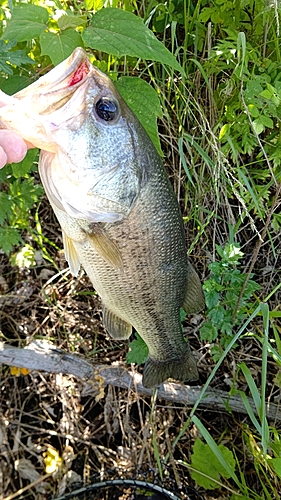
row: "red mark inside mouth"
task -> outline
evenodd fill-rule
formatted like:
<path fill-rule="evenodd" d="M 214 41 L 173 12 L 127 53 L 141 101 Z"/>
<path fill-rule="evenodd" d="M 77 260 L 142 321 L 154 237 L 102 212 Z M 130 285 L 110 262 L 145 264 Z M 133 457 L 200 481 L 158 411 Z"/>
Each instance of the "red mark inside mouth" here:
<path fill-rule="evenodd" d="M 82 62 L 80 65 L 71 77 L 69 82 L 68 86 L 72 86 L 80 82 L 89 72 L 90 71 L 88 66 L 87 62 Z"/>

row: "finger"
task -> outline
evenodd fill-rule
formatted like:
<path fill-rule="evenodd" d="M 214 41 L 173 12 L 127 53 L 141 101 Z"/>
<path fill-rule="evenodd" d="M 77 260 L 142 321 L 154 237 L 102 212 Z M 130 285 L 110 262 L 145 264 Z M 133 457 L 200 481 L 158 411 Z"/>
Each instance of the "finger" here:
<path fill-rule="evenodd" d="M 31 142 L 27 141 L 23 141 L 26 143 L 27 147 L 27 149 L 32 149 L 36 147 L 37 146 L 34 146 Z"/>
<path fill-rule="evenodd" d="M 1 146 L 0 147 L 0 168 L 2 168 L 6 165 L 7 161 L 7 156 L 5 152 Z"/>
<path fill-rule="evenodd" d="M 7 130 L 0 130 L 0 147 L 2 147 L 7 156 L 7 163 L 19 162 L 25 157 L 27 150 L 27 146 L 23 139 L 17 134 L 11 131 Z"/>

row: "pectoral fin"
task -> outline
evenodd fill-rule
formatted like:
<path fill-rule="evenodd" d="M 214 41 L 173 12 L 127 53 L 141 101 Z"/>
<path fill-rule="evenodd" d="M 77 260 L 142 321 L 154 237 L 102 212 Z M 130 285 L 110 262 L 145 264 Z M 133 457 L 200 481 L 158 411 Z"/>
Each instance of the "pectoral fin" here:
<path fill-rule="evenodd" d="M 187 314 L 197 313 L 205 308 L 205 300 L 201 283 L 198 275 L 193 267 L 189 262 L 188 271 L 188 285 L 186 295 L 184 302 L 182 306 L 184 310 L 185 310 Z"/>
<path fill-rule="evenodd" d="M 64 247 L 65 257 L 69 265 L 71 273 L 75 276 L 77 276 L 80 268 L 80 261 L 72 240 L 72 239 L 68 237 L 64 230 L 62 230 L 63 242 Z"/>
<path fill-rule="evenodd" d="M 114 269 L 121 270 L 123 266 L 121 254 L 117 246 L 107 234 L 105 230 L 98 224 L 91 224 L 91 232 L 87 232 L 87 235 L 93 245 L 95 249 L 106 262 L 111 265 Z"/>
<path fill-rule="evenodd" d="M 114 339 L 119 340 L 125 339 L 129 338 L 132 333 L 132 326 L 128 323 L 123 320 L 114 313 L 109 309 L 107 307 L 103 307 L 103 320 L 105 327 L 108 332 Z"/>

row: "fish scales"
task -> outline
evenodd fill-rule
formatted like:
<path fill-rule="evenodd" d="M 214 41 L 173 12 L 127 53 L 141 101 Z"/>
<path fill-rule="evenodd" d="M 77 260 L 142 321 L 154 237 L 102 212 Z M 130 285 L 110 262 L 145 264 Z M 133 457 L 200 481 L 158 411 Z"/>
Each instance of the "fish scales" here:
<path fill-rule="evenodd" d="M 103 304 L 137 329 L 139 334 L 146 340 L 151 354 L 157 354 L 159 359 L 167 359 L 167 346 L 171 357 L 179 357 L 182 353 L 185 343 L 181 333 L 179 310 L 184 301 L 187 283 L 187 259 L 184 245 L 183 230 L 179 213 L 168 179 L 156 171 L 147 184 L 129 216 L 124 222 L 102 225 L 112 242 L 117 242 L 123 265 L 121 269 L 115 269 L 103 259 L 91 244 L 83 232 L 90 233 L 91 229 L 84 223 L 80 242 L 74 242 L 75 247 L 84 268 L 96 289 L 102 298 Z M 65 216 L 56 212 L 64 228 L 69 223 L 65 221 Z M 165 197 L 151 197 L 156 187 Z M 160 335 L 161 344 L 155 346 L 155 335 Z M 171 336 L 162 336 L 165 331 L 171 331 Z M 68 234 L 71 238 L 71 232 L 68 228 Z M 163 231 L 166 236 L 163 242 Z M 73 233 L 74 239 L 77 235 Z M 151 228 L 151 219 L 153 223 Z"/>
<path fill-rule="evenodd" d="M 188 261 L 183 223 L 178 204 L 163 164 L 154 146 L 137 119 L 122 99 L 110 80 L 90 64 L 83 50 L 78 48 L 72 56 L 61 64 L 61 77 L 59 65 L 42 79 L 14 96 L 21 100 L 23 117 L 19 120 L 11 111 L 5 115 L 0 108 L 0 124 L 16 131 L 41 148 L 39 171 L 45 190 L 62 228 L 65 253 L 73 274 L 77 274 L 81 263 L 102 300 L 104 324 L 109 333 L 116 339 L 127 339 L 135 328 L 148 345 L 149 356 L 144 368 L 143 383 L 146 387 L 155 387 L 170 377 L 185 381 L 196 380 L 198 376 L 196 364 L 187 341 L 183 337 L 180 319 L 180 308 L 184 307 L 188 313 L 196 312 L 204 308 L 204 297 L 198 276 Z M 36 116 L 35 109 L 41 102 L 36 92 L 47 94 L 48 108 Z M 33 130 L 26 137 L 22 126 L 17 125 L 24 121 L 24 112 Z M 24 102 L 27 98 L 35 113 L 24 111 Z M 66 85 L 70 85 L 68 101 Z M 56 81 L 51 83 L 53 71 Z"/>

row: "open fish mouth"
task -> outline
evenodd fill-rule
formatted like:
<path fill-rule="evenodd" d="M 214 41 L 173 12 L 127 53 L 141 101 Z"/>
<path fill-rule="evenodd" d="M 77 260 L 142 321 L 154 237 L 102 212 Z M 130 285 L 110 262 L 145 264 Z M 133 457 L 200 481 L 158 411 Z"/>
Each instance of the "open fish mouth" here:
<path fill-rule="evenodd" d="M 0 127 L 10 129 L 20 134 L 27 141 L 40 149 L 52 152 L 56 152 L 59 147 L 51 133 L 69 120 L 81 117 L 85 114 L 85 96 L 88 90 L 89 83 L 96 70 L 91 64 L 85 51 L 81 48 L 77 48 L 67 59 L 24 89 L 12 96 L 1 93 L 1 100 L 7 105 L 0 109 Z"/>
<path fill-rule="evenodd" d="M 76 88 L 82 83 L 86 76 L 90 73 L 92 66 L 84 50 L 79 47 L 69 57 L 51 70 L 30 86 L 17 93 L 17 98 L 20 99 L 30 94 L 30 87 L 36 93 L 41 94 L 53 92 L 58 92 L 62 90 L 66 90 L 69 92 L 70 87 Z"/>
<path fill-rule="evenodd" d="M 28 87 L 17 93 L 16 96 L 18 100 L 30 98 L 30 89 L 35 97 L 37 110 L 41 114 L 48 115 L 61 108 L 69 101 L 74 93 L 88 78 L 93 71 L 93 67 L 90 62 L 84 50 L 78 47 L 66 60 L 62 62 L 45 75 Z"/>

